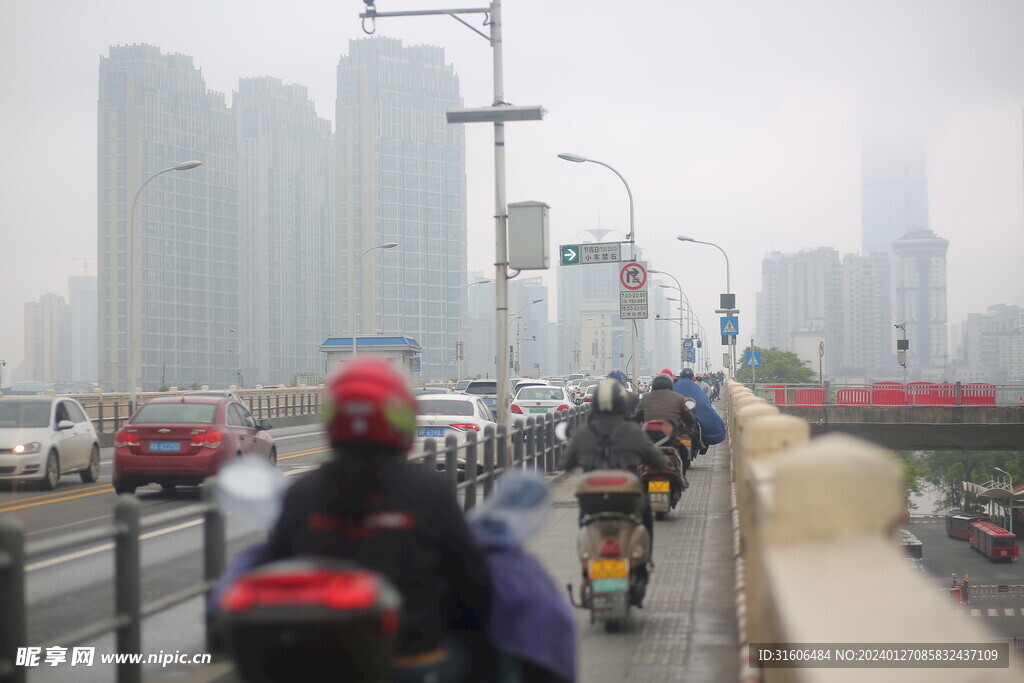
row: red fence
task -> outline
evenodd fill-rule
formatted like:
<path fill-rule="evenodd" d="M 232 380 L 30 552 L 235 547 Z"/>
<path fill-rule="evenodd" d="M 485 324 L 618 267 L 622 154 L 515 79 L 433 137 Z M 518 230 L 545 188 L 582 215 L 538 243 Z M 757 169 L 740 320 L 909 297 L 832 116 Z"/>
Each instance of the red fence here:
<path fill-rule="evenodd" d="M 872 405 L 877 406 L 954 406 L 958 405 L 973 406 L 997 405 L 997 385 L 985 383 L 968 383 L 960 386 L 960 396 L 958 401 L 958 386 L 952 383 L 911 382 L 905 385 L 899 382 L 886 381 L 873 383 L 869 386 L 850 388 L 837 387 L 834 391 L 834 399 L 829 400 L 827 388 L 791 386 L 779 384 L 758 386 L 758 394 L 771 404 L 801 406 L 837 405 L 856 406 Z"/>

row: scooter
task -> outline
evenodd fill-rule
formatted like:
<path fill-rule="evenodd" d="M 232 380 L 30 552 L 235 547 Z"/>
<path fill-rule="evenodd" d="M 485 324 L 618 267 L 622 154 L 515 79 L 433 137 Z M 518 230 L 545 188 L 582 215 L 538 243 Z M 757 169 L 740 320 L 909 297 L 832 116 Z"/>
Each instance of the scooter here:
<path fill-rule="evenodd" d="M 642 427 L 644 431 L 669 462 L 669 469 L 660 471 L 643 468 L 641 478 L 649 503 L 656 519 L 661 520 L 677 505 L 683 492 L 688 485 L 683 476 L 686 471 L 690 445 L 688 435 L 680 447 L 686 447 L 686 460 L 681 456 L 678 448 L 671 443 L 676 439 L 677 427 L 673 422 L 666 420 L 651 420 L 644 423 Z"/>
<path fill-rule="evenodd" d="M 618 631 L 629 616 L 631 607 L 642 606 L 651 567 L 651 538 L 643 522 L 643 489 L 639 476 L 624 470 L 597 470 L 586 473 L 576 492 L 581 514 L 577 545 L 582 574 L 578 603 L 571 583 L 567 585 L 570 601 L 575 607 L 589 610 L 592 624 L 600 622 L 608 633 Z"/>

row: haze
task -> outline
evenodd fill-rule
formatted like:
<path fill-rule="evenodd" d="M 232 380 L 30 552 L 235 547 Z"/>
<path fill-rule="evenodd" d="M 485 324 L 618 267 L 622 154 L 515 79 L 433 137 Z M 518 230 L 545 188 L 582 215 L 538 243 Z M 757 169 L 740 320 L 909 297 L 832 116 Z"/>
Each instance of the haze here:
<path fill-rule="evenodd" d="M 551 204 L 552 252 L 589 227 L 628 231 L 628 203 L 620 181 L 601 167 L 561 162 L 555 154 L 571 151 L 611 164 L 627 178 L 635 195 L 637 238 L 654 267 L 677 274 L 709 332 L 725 277 L 721 255 L 713 248 L 676 242 L 678 233 L 717 243 L 727 250 L 745 337 L 753 329 L 754 297 L 761 286 L 761 259 L 769 252 L 830 245 L 844 252 L 860 251 L 861 144 L 867 128 L 902 121 L 927 140 L 930 228 L 948 240 L 949 323 L 998 303 L 1024 305 L 1024 201 L 1022 118 L 1024 107 L 1024 3 L 1014 0 L 968 3 L 951 0 L 848 2 L 735 0 L 729 3 L 508 0 L 504 5 L 506 99 L 515 104 L 541 104 L 549 111 L 543 122 L 508 125 L 508 201 L 539 200 Z M 155 2 L 148 0 L 0 0 L 0 252 L 4 274 L 0 310 L 0 356 L 12 367 L 23 359 L 23 305 L 49 291 L 67 297 L 67 276 L 96 270 L 96 107 L 99 57 L 112 45 L 146 43 L 192 56 L 212 89 L 231 94 L 239 77 L 268 75 L 307 86 L 321 116 L 334 120 L 335 68 L 350 39 L 364 37 L 358 17 L 363 2 L 246 0 Z M 492 102 L 491 53 L 485 40 L 445 16 L 378 20 L 377 34 L 440 46 L 460 77 L 465 106 L 486 106 Z M 470 270 L 493 272 L 493 164 L 490 126 L 467 126 Z M 480 5 L 377 0 L 379 11 Z M 554 286 L 557 266 L 544 276 Z"/>

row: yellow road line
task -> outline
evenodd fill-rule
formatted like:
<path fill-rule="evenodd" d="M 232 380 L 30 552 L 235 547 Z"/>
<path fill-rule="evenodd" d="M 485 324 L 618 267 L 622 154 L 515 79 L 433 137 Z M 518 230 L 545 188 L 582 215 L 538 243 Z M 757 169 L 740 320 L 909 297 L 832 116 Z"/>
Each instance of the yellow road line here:
<path fill-rule="evenodd" d="M 38 500 L 45 500 L 63 497 L 67 492 L 52 491 L 45 494 L 29 496 L 18 500 L 19 503 L 30 502 Z M 96 484 L 89 487 L 84 487 L 75 491 L 80 492 L 107 487 L 109 485 L 101 484 Z"/>

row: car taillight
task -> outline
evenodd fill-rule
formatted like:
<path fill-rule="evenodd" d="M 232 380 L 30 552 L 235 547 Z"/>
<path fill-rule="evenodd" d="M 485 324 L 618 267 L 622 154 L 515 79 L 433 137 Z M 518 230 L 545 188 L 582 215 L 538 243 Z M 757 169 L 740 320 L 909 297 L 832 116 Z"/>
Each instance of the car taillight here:
<path fill-rule="evenodd" d="M 617 539 L 613 538 L 604 538 L 599 547 L 599 555 L 606 557 L 616 557 L 621 555 L 621 548 Z"/>
<path fill-rule="evenodd" d="M 510 407 L 510 412 L 513 413 L 519 414 L 523 414 L 521 409 L 518 405 L 514 404 L 513 403 Z"/>
<path fill-rule="evenodd" d="M 591 398 L 588 394 L 588 396 L 584 396 L 582 400 L 584 402 L 591 402 Z"/>
<path fill-rule="evenodd" d="M 206 432 L 203 434 L 194 436 L 190 446 L 195 447 L 202 447 L 214 449 L 218 448 L 221 446 L 223 439 L 223 435 L 219 432 L 211 430 Z"/>
<path fill-rule="evenodd" d="M 479 431 L 479 425 L 468 423 L 463 424 L 454 424 L 448 425 L 452 428 L 464 430 L 470 430 Z"/>
<path fill-rule="evenodd" d="M 568 405 L 563 404 L 557 407 L 556 412 L 557 412 L 570 409 Z"/>
<path fill-rule="evenodd" d="M 125 429 L 116 432 L 114 444 L 115 448 L 120 448 L 134 446 L 139 446 L 139 441 L 136 434 L 134 441 L 130 433 Z"/>

